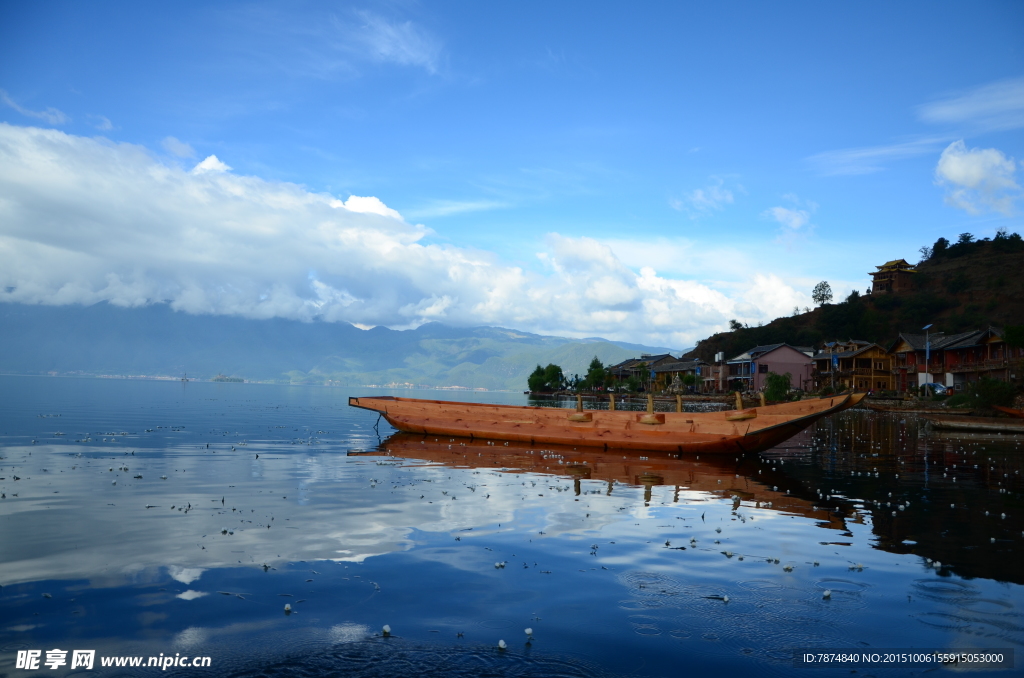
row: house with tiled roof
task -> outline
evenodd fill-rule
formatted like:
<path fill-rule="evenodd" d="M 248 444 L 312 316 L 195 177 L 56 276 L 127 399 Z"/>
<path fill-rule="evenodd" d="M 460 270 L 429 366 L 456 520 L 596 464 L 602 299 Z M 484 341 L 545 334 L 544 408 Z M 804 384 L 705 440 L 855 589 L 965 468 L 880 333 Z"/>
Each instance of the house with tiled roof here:
<path fill-rule="evenodd" d="M 928 337 L 931 346 L 926 346 L 926 335 L 901 333 L 888 349 L 893 358 L 893 369 L 897 389 L 901 391 L 913 390 L 925 383 L 939 383 L 958 391 L 964 390 L 967 384 L 986 378 L 1011 381 L 1021 377 L 1017 373 L 1024 357 L 1024 349 L 1007 346 L 1002 328 L 990 327 L 984 330 L 975 330 L 948 335 L 944 333 L 932 333 Z"/>
<path fill-rule="evenodd" d="M 838 341 L 827 342 L 813 355 L 814 367 L 814 390 L 829 386 L 837 390 L 849 390 L 862 392 L 872 390 L 894 390 L 895 382 L 892 367 L 892 357 L 884 347 L 871 342 L 850 339 L 844 342 Z"/>
<path fill-rule="evenodd" d="M 673 380 L 677 375 L 681 380 L 690 374 L 696 379 L 698 384 L 702 384 L 704 375 L 708 367 L 704 361 L 697 358 L 661 362 L 652 370 L 653 376 L 654 390 L 664 390 L 669 388 L 673 382 Z M 693 390 L 700 390 L 699 387 Z"/>
<path fill-rule="evenodd" d="M 795 347 L 785 343 L 778 343 L 753 347 L 747 351 L 726 361 L 727 379 L 732 388 L 748 391 L 759 391 L 764 388 L 766 379 L 770 372 L 778 374 L 790 374 L 790 383 L 793 388 L 810 389 L 812 382 L 812 370 L 811 349 L 807 347 Z"/>
<path fill-rule="evenodd" d="M 651 374 L 656 374 L 662 365 L 679 361 L 678 359 L 670 354 L 641 354 L 640 358 L 631 358 L 605 368 L 616 383 L 622 383 L 633 377 L 641 377 L 646 370 L 649 379 Z"/>

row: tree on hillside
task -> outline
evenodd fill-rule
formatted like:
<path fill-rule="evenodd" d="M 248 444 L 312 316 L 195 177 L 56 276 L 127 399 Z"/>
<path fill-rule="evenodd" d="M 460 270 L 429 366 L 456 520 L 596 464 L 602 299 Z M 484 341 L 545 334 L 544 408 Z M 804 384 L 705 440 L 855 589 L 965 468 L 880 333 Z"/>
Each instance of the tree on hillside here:
<path fill-rule="evenodd" d="M 603 364 L 595 354 L 590 364 L 584 380 L 585 384 L 585 388 L 596 389 L 604 385 L 606 378 L 606 371 Z"/>
<path fill-rule="evenodd" d="M 731 319 L 729 322 L 730 330 L 733 331 L 739 330 L 743 328 L 743 324 L 735 319 Z"/>
<path fill-rule="evenodd" d="M 820 281 L 814 288 L 812 292 L 812 300 L 819 306 L 826 304 L 832 301 L 833 297 L 831 288 L 827 281 Z"/>
<path fill-rule="evenodd" d="M 551 363 L 545 368 L 538 365 L 528 378 L 528 387 L 531 392 L 550 392 L 560 390 L 566 382 L 560 366 Z"/>
<path fill-rule="evenodd" d="M 950 242 L 943 237 L 939 237 L 931 249 L 931 257 L 938 258 L 945 254 Z"/>
<path fill-rule="evenodd" d="M 1018 233 L 1014 233 L 1010 234 L 1005 228 L 1000 228 L 993 239 L 993 247 L 996 252 L 1002 253 L 1015 252 L 1024 249 L 1024 241 Z"/>

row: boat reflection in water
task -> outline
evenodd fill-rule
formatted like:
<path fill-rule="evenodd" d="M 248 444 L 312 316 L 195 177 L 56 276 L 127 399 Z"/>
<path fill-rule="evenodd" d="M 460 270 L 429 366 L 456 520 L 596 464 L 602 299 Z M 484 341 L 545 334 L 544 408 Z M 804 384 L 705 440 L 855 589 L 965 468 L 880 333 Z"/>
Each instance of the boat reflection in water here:
<path fill-rule="evenodd" d="M 583 493 L 582 480 L 603 481 L 606 485 L 603 493 L 611 497 L 618 483 L 644 488 L 644 504 L 651 505 L 653 488 L 662 486 L 672 489 L 671 503 L 686 502 L 701 494 L 701 501 L 728 499 L 738 508 L 742 502 L 757 508 L 771 509 L 815 519 L 821 526 L 846 531 L 846 516 L 819 506 L 811 500 L 792 495 L 783 489 L 756 480 L 761 462 L 756 456 L 726 457 L 720 454 L 708 455 L 623 450 L 605 451 L 587 447 L 553 446 L 537 447 L 522 443 L 459 438 L 443 438 L 397 432 L 382 443 L 377 451 L 349 451 L 350 456 L 385 454 L 389 456 L 432 462 L 458 468 L 473 468 L 499 470 L 505 473 L 541 473 L 567 477 L 573 481 L 573 491 L 578 497 Z M 850 518 L 859 522 L 859 515 L 853 514 Z"/>

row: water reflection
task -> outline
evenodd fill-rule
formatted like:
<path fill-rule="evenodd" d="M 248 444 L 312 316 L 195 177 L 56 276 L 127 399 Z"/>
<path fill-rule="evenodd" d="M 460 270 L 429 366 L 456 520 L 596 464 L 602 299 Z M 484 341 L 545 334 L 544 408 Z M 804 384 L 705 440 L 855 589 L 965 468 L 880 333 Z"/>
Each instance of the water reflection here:
<path fill-rule="evenodd" d="M 434 437 L 396 432 L 372 452 L 349 452 L 350 456 L 383 454 L 394 457 L 432 462 L 459 468 L 477 468 L 496 469 L 506 473 L 540 473 L 567 477 L 572 480 L 574 494 L 579 497 L 583 492 L 583 480 L 600 481 L 607 485 L 601 490 L 587 490 L 612 496 L 617 485 L 643 488 L 643 505 L 650 506 L 655 488 L 667 489 L 670 503 L 719 499 L 732 501 L 738 509 L 742 501 L 758 509 L 764 508 L 812 518 L 821 526 L 845 531 L 845 517 L 816 505 L 813 501 L 788 494 L 785 488 L 766 484 L 777 466 L 763 462 L 755 455 L 742 456 L 675 454 L 660 452 L 612 451 L 564 446 L 548 446 L 540 448 L 523 443 Z"/>
<path fill-rule="evenodd" d="M 791 650 L 798 647 L 1023 647 L 1021 441 L 1017 436 L 937 435 L 913 417 L 852 411 L 825 420 L 779 447 L 755 456 L 695 456 L 558 448 L 398 435 L 377 439 L 373 415 L 345 407 L 349 391 L 194 384 L 170 392 L 165 384 L 52 382 L 0 392 L 0 673 L 13 672 L 14 649 L 72 646 L 119 654 L 186 651 L 217 658 L 218 673 L 327 675 L 341 667 L 355 675 L 597 675 L 678 675 L 681 660 L 691 670 L 784 675 L 791 671 Z M 386 622 L 396 631 L 386 643 L 377 634 Z M 537 639 L 528 647 L 522 630 L 529 626 Z M 499 638 L 510 644 L 504 656 L 494 649 Z"/>

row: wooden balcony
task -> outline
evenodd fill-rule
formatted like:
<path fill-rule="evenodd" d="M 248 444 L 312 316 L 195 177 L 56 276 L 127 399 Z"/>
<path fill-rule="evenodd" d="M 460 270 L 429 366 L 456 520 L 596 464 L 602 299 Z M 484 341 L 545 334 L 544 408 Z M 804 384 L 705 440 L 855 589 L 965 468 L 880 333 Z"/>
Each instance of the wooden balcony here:
<path fill-rule="evenodd" d="M 1005 359 L 992 359 L 988 360 L 965 362 L 948 366 L 945 370 L 952 373 L 964 373 L 993 370 L 994 369 L 1001 369 L 1009 367 L 1009 361 Z"/>

